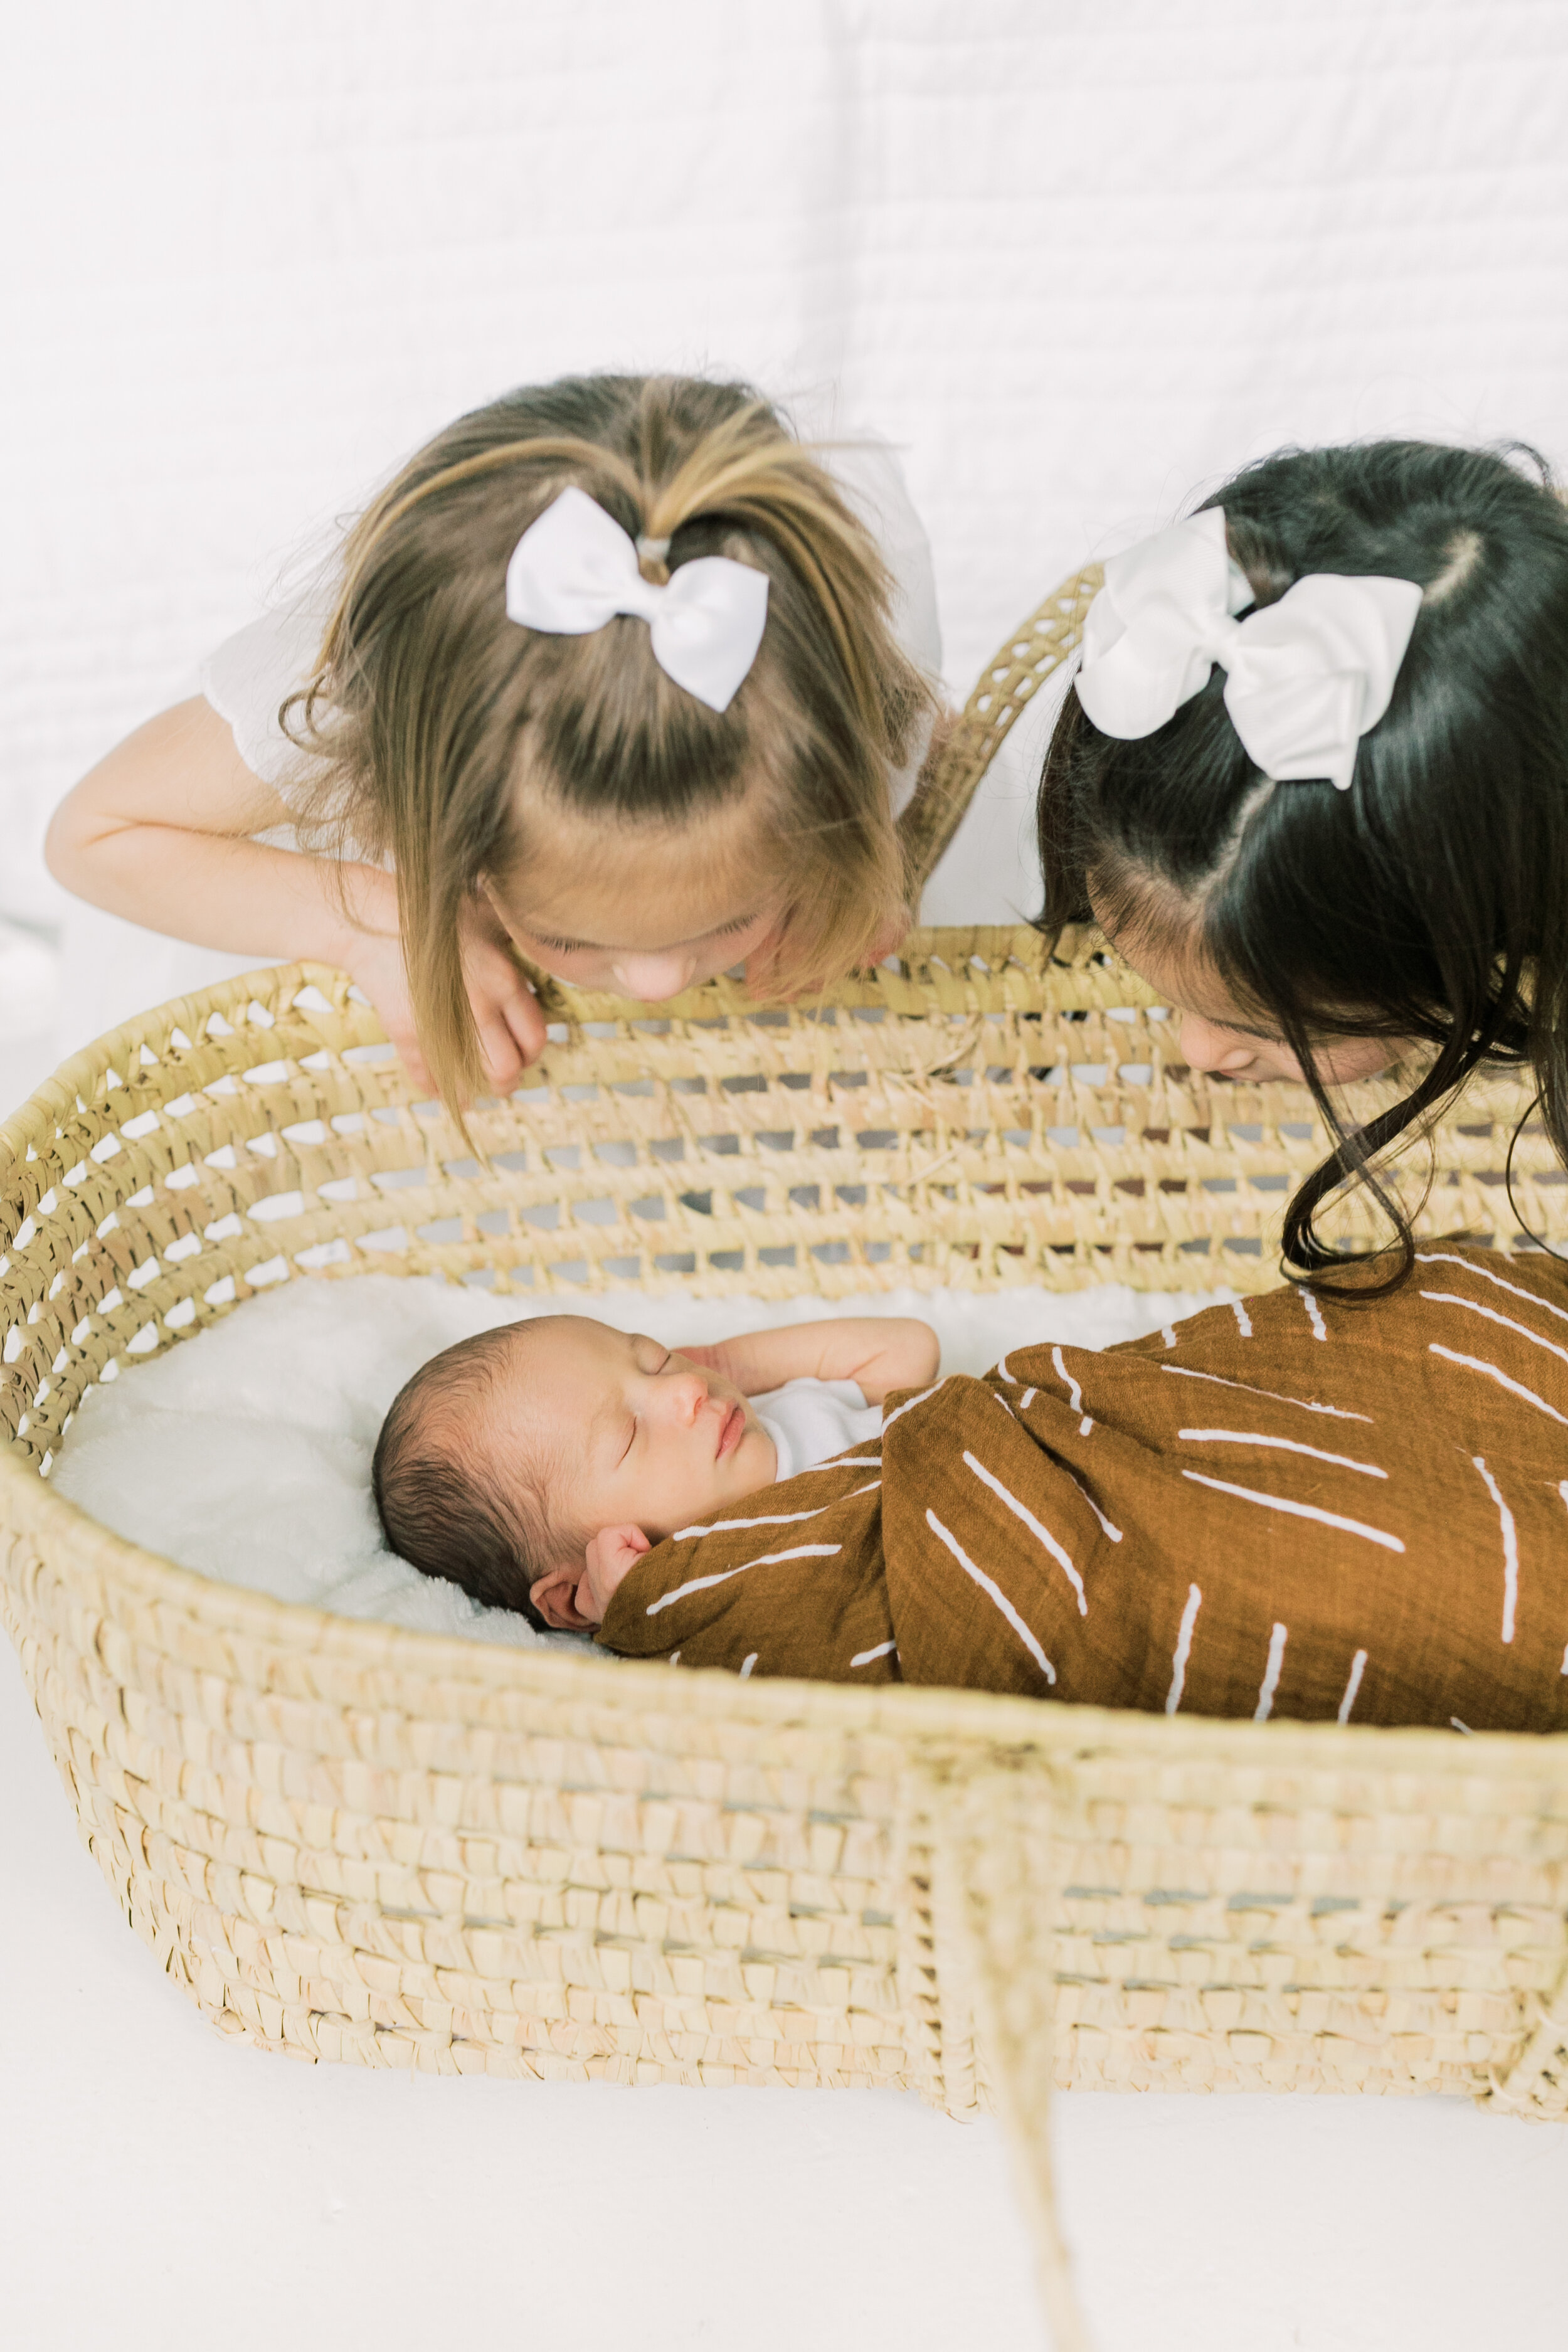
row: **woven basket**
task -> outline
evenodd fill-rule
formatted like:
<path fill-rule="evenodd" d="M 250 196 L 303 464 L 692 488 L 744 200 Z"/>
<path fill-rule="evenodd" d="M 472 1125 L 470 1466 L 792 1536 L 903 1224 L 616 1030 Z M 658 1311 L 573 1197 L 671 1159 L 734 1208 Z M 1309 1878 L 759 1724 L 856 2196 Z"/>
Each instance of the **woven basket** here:
<path fill-rule="evenodd" d="M 660 1011 L 562 993 L 549 1050 L 515 1096 L 475 1113 L 473 1158 L 437 1106 L 420 1103 L 342 974 L 275 968 L 145 1014 L 73 1058 L 0 1131 L 2 1607 L 86 1838 L 135 1929 L 225 2032 L 310 2058 L 557 2078 L 907 2085 L 955 2112 L 994 2098 L 1020 2126 L 1056 2295 L 1042 2124 L 1048 2084 L 1470 2091 L 1529 2114 L 1568 2113 L 1568 1741 L 1158 1718 L 901 1687 L 863 1693 L 474 1644 L 331 1616 L 216 1584 L 121 1541 L 51 1492 L 47 1473 L 81 1394 L 282 1279 L 426 1272 L 580 1302 L 607 1286 L 825 1297 L 894 1286 L 1272 1285 L 1285 1191 L 1325 1148 L 1310 1100 L 1298 1088 L 1216 1088 L 1164 1061 L 1168 1025 L 1092 936 L 1066 943 L 1049 969 L 1027 930 L 918 934 L 900 965 L 847 983 L 821 1008 L 758 1007 L 720 981 Z M 1520 1089 L 1483 1081 L 1435 1138 L 1425 1229 L 1512 1234 L 1500 1173 Z M 1026 696 L 1071 640 L 1058 595 L 989 674 L 949 745 L 949 788 L 925 807 L 929 845 Z M 1563 1234 L 1567 1201 L 1542 1136 L 1524 1135 L 1514 1193 L 1536 1232 Z"/>

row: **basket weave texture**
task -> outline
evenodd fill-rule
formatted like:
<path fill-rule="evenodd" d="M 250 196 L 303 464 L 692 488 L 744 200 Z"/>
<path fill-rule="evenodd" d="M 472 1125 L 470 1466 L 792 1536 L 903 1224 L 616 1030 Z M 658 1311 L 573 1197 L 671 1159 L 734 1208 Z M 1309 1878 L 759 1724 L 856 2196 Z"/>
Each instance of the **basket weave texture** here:
<path fill-rule="evenodd" d="M 1544 2111 L 1568 2107 L 1568 2060 L 1548 2015 L 1568 1958 L 1568 1747 L 1554 1741 L 1154 1720 L 904 1689 L 865 1695 L 471 1645 L 342 1620 L 221 1587 L 135 1550 L 55 1496 L 42 1475 L 83 1392 L 279 1279 L 428 1269 L 579 1300 L 607 1283 L 786 1294 L 912 1284 L 1273 1277 L 1267 1176 L 1310 1157 L 1310 1106 L 1286 1088 L 1218 1100 L 1158 1067 L 1162 1033 L 1089 940 L 1050 972 L 1026 933 L 928 938 L 901 970 L 841 991 L 833 1020 L 740 1006 L 721 983 L 650 1024 L 636 1008 L 589 1002 L 517 1096 L 478 1114 L 476 1162 L 436 1107 L 416 1104 L 342 975 L 278 969 L 146 1015 L 69 1063 L 4 1129 L 4 1608 L 86 1833 L 137 1928 L 225 2030 L 315 2056 L 519 2072 L 909 2084 L 960 2110 L 984 2093 L 973 2033 L 974 1972 L 1031 1871 L 939 1867 L 958 1790 L 1001 1769 L 1030 1792 L 1032 1875 L 1048 1870 L 1049 1964 L 1005 1975 L 1040 2006 L 1054 1973 L 1058 2074 L 1079 2084 L 1493 2089 Z M 1437 1140 L 1444 1226 L 1500 1200 L 1465 1133 Z M 1495 1158 L 1515 1106 L 1489 1092 Z M 1108 1066 L 1098 1087 L 1073 1066 L 1092 1052 Z"/>
<path fill-rule="evenodd" d="M 605 1286 L 830 1297 L 882 1286 L 1273 1284 L 1285 1191 L 1325 1148 L 1314 1109 L 1299 1088 L 1215 1088 L 1167 1059 L 1168 1024 L 1093 936 L 1065 941 L 1049 967 L 1030 932 L 917 934 L 902 959 L 808 1008 L 756 1006 L 722 981 L 658 1011 L 563 992 L 549 1049 L 516 1095 L 474 1114 L 472 1154 L 437 1106 L 416 1102 L 371 1013 L 341 973 L 278 968 L 148 1013 L 73 1058 L 0 1131 L 0 1601 L 84 1835 L 134 1928 L 224 2032 L 308 2058 L 550 2077 L 905 2085 L 959 2113 L 994 2097 L 1022 2127 L 1049 2241 L 1042 2120 L 1048 2085 L 1468 2091 L 1533 2115 L 1568 2114 L 1568 1741 L 1152 1718 L 901 1687 L 862 1693 L 468 1643 L 342 1619 L 217 1585 L 127 1545 L 52 1493 L 47 1473 L 82 1394 L 279 1280 L 425 1272 L 580 1302 Z M 1481 1082 L 1435 1137 L 1424 1228 L 1517 1239 L 1500 1179 L 1521 1089 Z M 1567 1202 L 1542 1136 L 1526 1130 L 1515 1160 L 1515 1197 L 1538 1234 L 1563 1236 Z M 1037 677 L 1015 648 L 1016 676 L 973 725 L 993 745 Z M 1366 1205 L 1352 1202 L 1340 1229 L 1373 1239 Z"/>

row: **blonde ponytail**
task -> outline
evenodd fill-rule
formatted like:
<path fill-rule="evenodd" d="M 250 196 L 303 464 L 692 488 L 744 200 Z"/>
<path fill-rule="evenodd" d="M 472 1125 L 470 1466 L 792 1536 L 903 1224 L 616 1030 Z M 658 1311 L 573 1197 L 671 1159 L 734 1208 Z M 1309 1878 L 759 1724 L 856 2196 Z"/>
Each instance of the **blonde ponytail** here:
<path fill-rule="evenodd" d="M 462 975 L 458 925 L 482 879 L 502 885 L 547 823 L 551 799 L 607 824 L 688 824 L 754 790 L 763 814 L 757 861 L 786 879 L 788 910 L 764 983 L 790 993 L 822 987 L 863 961 L 902 916 L 903 875 L 889 800 L 889 775 L 906 761 L 931 693 L 889 626 L 889 579 L 875 544 L 816 458 L 747 387 L 679 378 L 585 377 L 510 394 L 452 425 L 410 461 L 351 528 L 317 672 L 282 714 L 293 740 L 318 760 L 317 825 L 396 867 L 405 960 L 422 1043 L 444 1098 L 456 1108 L 479 1090 L 482 1064 Z M 654 578 L 699 555 L 722 552 L 768 572 L 770 617 L 756 663 L 727 710 L 716 713 L 673 685 L 653 661 L 646 625 L 623 617 L 582 638 L 532 633 L 506 620 L 503 578 L 517 537 L 569 482 L 584 488 L 637 541 L 644 570 Z"/>

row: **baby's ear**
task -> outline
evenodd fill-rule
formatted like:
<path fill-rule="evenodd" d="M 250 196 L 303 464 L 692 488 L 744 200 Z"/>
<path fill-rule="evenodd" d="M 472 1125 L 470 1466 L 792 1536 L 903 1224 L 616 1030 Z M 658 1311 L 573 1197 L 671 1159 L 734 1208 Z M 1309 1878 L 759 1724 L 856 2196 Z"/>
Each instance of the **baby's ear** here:
<path fill-rule="evenodd" d="M 584 1571 L 581 1564 L 557 1566 L 534 1581 L 530 1590 L 530 1601 L 536 1612 L 552 1629 L 565 1631 L 589 1631 L 594 1622 L 581 1615 L 576 1606 L 576 1591 Z"/>

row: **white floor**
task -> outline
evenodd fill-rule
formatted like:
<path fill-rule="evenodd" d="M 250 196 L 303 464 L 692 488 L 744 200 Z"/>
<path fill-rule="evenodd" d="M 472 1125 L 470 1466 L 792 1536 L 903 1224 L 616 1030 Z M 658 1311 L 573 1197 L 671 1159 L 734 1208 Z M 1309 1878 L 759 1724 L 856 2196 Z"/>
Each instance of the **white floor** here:
<path fill-rule="evenodd" d="M 852 2352 L 885 2343 L 905 2352 L 1034 2352 L 1044 2341 L 998 2131 L 956 2125 L 897 2095 L 639 2092 L 314 2070 L 225 2044 L 159 1974 L 81 1848 L 11 1653 L 0 1648 L 0 2336 L 18 2352 L 142 2352 L 211 2344 L 229 2352 L 404 2352 L 492 2341 L 571 2352 L 679 2352 L 707 2344 L 751 2352 Z M 1068 2225 L 1101 2352 L 1562 2352 L 1568 2129 L 1508 2123 L 1454 2102 L 1082 2096 L 1060 2101 L 1058 2135 Z"/>

